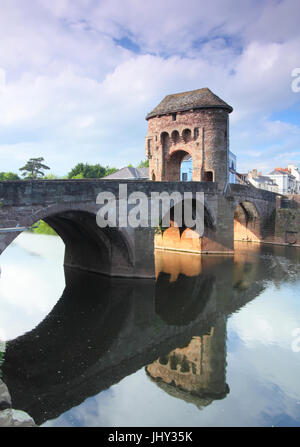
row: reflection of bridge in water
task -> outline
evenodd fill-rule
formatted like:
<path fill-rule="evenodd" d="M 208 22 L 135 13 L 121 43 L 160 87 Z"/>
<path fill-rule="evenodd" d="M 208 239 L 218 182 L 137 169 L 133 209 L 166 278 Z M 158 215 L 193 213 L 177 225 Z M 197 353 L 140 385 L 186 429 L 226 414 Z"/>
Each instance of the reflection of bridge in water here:
<path fill-rule="evenodd" d="M 13 406 L 30 414 L 38 424 L 57 417 L 69 409 L 81 403 L 89 396 L 93 396 L 143 367 L 147 366 L 147 371 L 166 392 L 201 406 L 208 405 L 213 399 L 225 397 L 229 390 L 226 384 L 226 321 L 228 317 L 257 296 L 263 290 L 267 279 L 284 278 L 284 274 L 271 264 L 267 253 L 277 251 L 283 253 L 283 247 L 266 247 L 264 257 L 247 247 L 247 251 L 236 251 L 235 257 L 202 256 L 201 262 L 190 255 L 173 255 L 173 265 L 166 261 L 167 252 L 157 253 L 157 280 L 136 280 L 114 279 L 95 274 L 66 269 L 66 287 L 61 298 L 47 317 L 32 331 L 7 343 L 7 349 L 3 366 L 3 378 L 11 393 Z"/>

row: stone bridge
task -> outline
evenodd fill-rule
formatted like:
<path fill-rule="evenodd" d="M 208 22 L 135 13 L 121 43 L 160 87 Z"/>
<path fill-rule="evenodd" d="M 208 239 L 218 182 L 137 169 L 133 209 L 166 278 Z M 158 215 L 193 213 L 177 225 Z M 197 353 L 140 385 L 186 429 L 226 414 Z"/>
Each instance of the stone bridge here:
<path fill-rule="evenodd" d="M 274 231 L 274 219 L 276 207 L 276 194 L 241 185 L 228 185 L 224 194 L 220 193 L 217 182 L 191 182 L 88 180 L 30 180 L 0 182 L 0 228 L 29 227 L 42 218 L 58 233 L 65 243 L 65 266 L 122 277 L 154 277 L 154 240 L 157 248 L 210 253 L 233 253 L 234 239 L 261 241 L 270 237 Z M 197 192 L 204 192 L 205 213 L 204 218 L 205 228 L 203 237 L 187 241 L 186 233 L 189 229 L 171 227 L 162 234 L 155 235 L 154 228 L 147 228 L 118 227 L 101 229 L 96 222 L 96 214 L 100 207 L 96 203 L 97 195 L 102 192 L 114 193 L 118 207 L 119 187 L 127 184 L 128 196 L 133 192 L 143 192 L 151 204 L 151 192 L 178 192 L 183 196 L 183 192 L 190 192 L 195 199 Z M 0 232 L 0 253 L 4 250 L 21 232 Z"/>

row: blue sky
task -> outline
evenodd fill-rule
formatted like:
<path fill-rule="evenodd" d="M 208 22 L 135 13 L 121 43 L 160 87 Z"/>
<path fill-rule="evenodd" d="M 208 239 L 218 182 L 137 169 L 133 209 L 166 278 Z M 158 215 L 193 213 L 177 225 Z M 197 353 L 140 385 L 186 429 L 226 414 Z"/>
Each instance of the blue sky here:
<path fill-rule="evenodd" d="M 134 0 L 32 0 L 1 0 L 0 23 L 0 149 L 1 171 L 17 171 L 30 157 L 43 156 L 55 175 L 64 175 L 78 162 L 98 163 L 122 167 L 130 163 L 135 164 L 145 158 L 144 141 L 147 126 L 145 117 L 167 94 L 207 87 L 233 106 L 234 111 L 230 116 L 230 131 L 231 149 L 238 156 L 238 170 L 244 172 L 256 168 L 266 173 L 275 167 L 294 163 L 300 166 L 300 93 L 292 91 L 292 70 L 300 66 L 300 9 L 298 0 L 241 0 L 213 0 L 209 2 L 200 0 L 154 0 L 150 2 Z"/>

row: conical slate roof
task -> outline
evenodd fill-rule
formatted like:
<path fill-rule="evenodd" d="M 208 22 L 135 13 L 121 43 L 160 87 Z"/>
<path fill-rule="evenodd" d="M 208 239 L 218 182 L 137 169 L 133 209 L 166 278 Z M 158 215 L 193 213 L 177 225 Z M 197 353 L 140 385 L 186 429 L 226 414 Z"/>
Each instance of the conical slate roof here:
<path fill-rule="evenodd" d="M 164 115 L 168 113 L 174 113 L 183 111 L 187 111 L 192 109 L 211 108 L 220 108 L 227 109 L 230 114 L 232 112 L 233 108 L 207 88 L 203 88 L 197 90 L 179 93 L 166 96 L 153 111 L 149 113 L 146 117 L 147 120 L 158 115 Z"/>

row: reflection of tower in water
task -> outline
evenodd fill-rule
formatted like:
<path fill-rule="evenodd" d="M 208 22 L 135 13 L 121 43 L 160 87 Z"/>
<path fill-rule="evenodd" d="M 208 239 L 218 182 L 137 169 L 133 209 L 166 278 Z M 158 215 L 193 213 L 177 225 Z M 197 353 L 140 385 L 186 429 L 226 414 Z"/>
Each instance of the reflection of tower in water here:
<path fill-rule="evenodd" d="M 173 396 L 195 404 L 200 408 L 208 405 L 215 399 L 222 399 L 228 394 L 229 388 L 226 382 L 226 319 L 220 318 L 207 334 L 200 336 L 194 336 L 186 347 L 173 350 L 167 355 L 159 357 L 156 361 L 146 367 L 147 373 L 157 384 L 162 389 L 169 394 Z"/>

